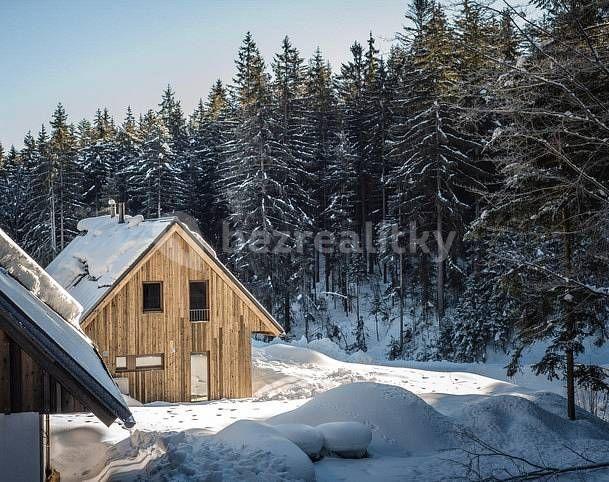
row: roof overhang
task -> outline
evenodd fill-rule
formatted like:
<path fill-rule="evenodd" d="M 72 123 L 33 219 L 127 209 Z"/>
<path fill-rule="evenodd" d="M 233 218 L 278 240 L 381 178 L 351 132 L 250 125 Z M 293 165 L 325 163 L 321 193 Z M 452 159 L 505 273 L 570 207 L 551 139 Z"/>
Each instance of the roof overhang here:
<path fill-rule="evenodd" d="M 81 365 L 34 322 L 4 293 L 0 290 L 0 328 L 32 358 L 38 365 L 57 380 L 74 396 L 86 406 L 103 422 L 109 426 L 118 418 L 122 420 L 127 427 L 133 426 L 135 422 L 131 413 L 125 404 L 122 404 L 110 393 Z M 101 364 L 103 362 L 97 353 Z"/>

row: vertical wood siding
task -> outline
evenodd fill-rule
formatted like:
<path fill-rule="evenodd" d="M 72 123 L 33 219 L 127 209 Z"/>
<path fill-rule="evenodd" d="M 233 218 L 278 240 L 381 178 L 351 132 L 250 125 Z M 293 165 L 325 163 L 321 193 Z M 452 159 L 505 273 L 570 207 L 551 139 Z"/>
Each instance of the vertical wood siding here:
<path fill-rule="evenodd" d="M 47 376 L 44 370 L 24 351 L 13 343 L 13 350 L 10 349 L 11 341 L 7 334 L 0 329 L 0 413 L 38 412 L 61 413 L 67 413 L 88 411 L 86 407 L 66 390 L 62 388 L 60 384 Z M 48 390 L 55 395 L 51 397 L 49 392 L 46 402 L 44 390 L 46 376 Z M 11 393 L 12 388 L 19 389 L 19 394 Z M 20 380 L 10 380 L 17 375 Z M 13 402 L 18 399 L 17 407 Z M 13 354 L 17 359 L 12 358 Z"/>
<path fill-rule="evenodd" d="M 97 345 L 113 376 L 129 378 L 130 395 L 144 403 L 159 400 L 174 402 L 190 400 L 190 353 L 209 352 L 209 399 L 249 397 L 252 393 L 251 374 L 251 332 L 278 334 L 278 330 L 258 313 L 257 309 L 204 253 L 188 239 L 189 235 L 177 226 L 168 233 L 146 258 L 127 275 L 89 316 L 83 323 L 84 329 Z M 189 319 L 189 281 L 208 281 L 210 320 L 204 323 L 191 323 Z M 117 356 L 154 354 L 164 353 L 164 369 L 158 370 L 116 372 L 115 361 Z M 163 281 L 163 312 L 143 312 L 142 284 L 149 281 Z"/>

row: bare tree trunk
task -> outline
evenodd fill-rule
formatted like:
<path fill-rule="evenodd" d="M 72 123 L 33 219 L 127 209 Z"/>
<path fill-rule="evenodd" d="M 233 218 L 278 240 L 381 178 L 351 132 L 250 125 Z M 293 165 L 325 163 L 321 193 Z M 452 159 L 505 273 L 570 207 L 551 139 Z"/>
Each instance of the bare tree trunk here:
<path fill-rule="evenodd" d="M 566 301 L 566 308 L 565 319 L 567 334 L 566 365 L 567 399 L 567 415 L 570 420 L 576 420 L 575 399 L 574 361 L 574 353 L 571 343 L 575 335 L 575 330 L 571 301 Z M 572 242 L 570 233 L 568 219 L 566 214 L 563 210 L 564 249 L 565 253 L 566 274 L 570 279 L 572 272 Z"/>
<path fill-rule="evenodd" d="M 400 331 L 399 329 L 400 337 L 400 353 L 403 354 L 404 346 L 404 277 L 403 270 L 404 272 L 403 254 L 401 250 L 400 252 L 399 258 L 400 262 L 400 294 L 399 298 L 400 302 L 400 311 L 399 309 L 400 317 Z"/>
<path fill-rule="evenodd" d="M 65 188 L 63 176 L 63 166 L 61 166 L 59 171 L 60 175 L 59 183 L 60 181 L 60 240 L 60 250 L 63 250 L 65 245 L 64 220 L 64 190 Z"/>
<path fill-rule="evenodd" d="M 443 221 L 441 208 L 438 201 L 437 208 L 437 245 L 438 249 L 437 256 L 437 275 L 436 279 L 437 283 L 436 289 L 437 293 L 437 315 L 439 324 L 441 324 L 444 316 L 444 261 L 443 257 L 442 234 Z M 439 177 L 438 179 L 438 185 L 439 183 Z"/>

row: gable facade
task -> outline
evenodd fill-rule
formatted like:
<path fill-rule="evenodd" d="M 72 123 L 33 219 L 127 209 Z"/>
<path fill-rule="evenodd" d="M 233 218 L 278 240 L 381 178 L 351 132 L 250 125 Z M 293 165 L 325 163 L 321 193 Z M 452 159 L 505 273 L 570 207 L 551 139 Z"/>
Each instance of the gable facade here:
<path fill-rule="evenodd" d="M 159 400 L 174 402 L 193 400 L 193 363 L 205 357 L 207 370 L 206 399 L 249 397 L 252 393 L 251 364 L 251 333 L 263 333 L 276 336 L 283 332 L 277 324 L 213 255 L 205 250 L 179 223 L 174 223 L 115 285 L 81 322 L 81 327 L 96 344 L 112 375 L 121 380 L 122 387 L 127 387 L 131 396 L 144 403 Z M 208 308 L 204 316 L 191 315 L 190 282 L 201 282 L 205 283 Z M 161 310 L 144 310 L 144 286 L 148 283 L 161 283 Z"/>

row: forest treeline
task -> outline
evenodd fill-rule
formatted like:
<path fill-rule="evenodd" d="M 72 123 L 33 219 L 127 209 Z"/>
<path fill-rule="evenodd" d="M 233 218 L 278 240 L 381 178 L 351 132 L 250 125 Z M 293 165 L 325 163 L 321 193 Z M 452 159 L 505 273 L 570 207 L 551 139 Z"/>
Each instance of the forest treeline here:
<path fill-rule="evenodd" d="M 26 134 L 22 148 L 0 151 L 0 221 L 2 228 L 39 261 L 47 264 L 76 234 L 77 220 L 107 212 L 107 199 L 128 200 L 128 213 L 156 217 L 183 210 L 196 218 L 205 237 L 290 333 L 341 338 L 328 313 L 328 296 L 354 319 L 348 350 L 365 350 L 373 333 L 367 318 L 401 326 L 387 350 L 391 357 L 419 356 L 460 361 L 483 360 L 489 347 L 512 350 L 511 373 L 517 371 L 521 350 L 542 339 L 548 347 L 535 369 L 550 376 L 606 388 L 601 368 L 574 362 L 587 340 L 602 344 L 607 338 L 609 155 L 609 9 L 606 1 L 537 0 L 531 4 L 532 18 L 506 3 L 500 8 L 464 0 L 450 19 L 441 3 L 430 0 L 413 0 L 407 7 L 405 25 L 388 51 L 381 54 L 374 36 L 351 46 L 351 58 L 333 71 L 319 49 L 306 61 L 287 36 L 270 62 L 263 59 L 251 33 L 246 34 L 237 53 L 234 78 L 227 86 L 218 80 L 189 116 L 185 114 L 171 87 L 164 91 L 159 106 L 137 116 L 129 109 L 120 125 L 101 107 L 92 119 L 71 123 L 62 105 L 58 105 L 48 126 Z M 288 232 L 287 245 L 296 246 L 296 232 L 357 232 L 365 240 L 370 228 L 379 248 L 321 255 L 312 245 L 271 255 L 252 249 L 250 244 Z M 413 222 L 418 233 L 430 233 L 430 245 L 454 235 L 447 258 L 434 249 L 399 252 L 387 246 L 408 244 Z M 221 252 L 224 220 L 232 229 L 257 236 L 236 238 L 230 253 Z M 437 336 L 422 349 L 419 334 L 433 327 Z M 369 295 L 364 312 L 360 292 Z"/>

